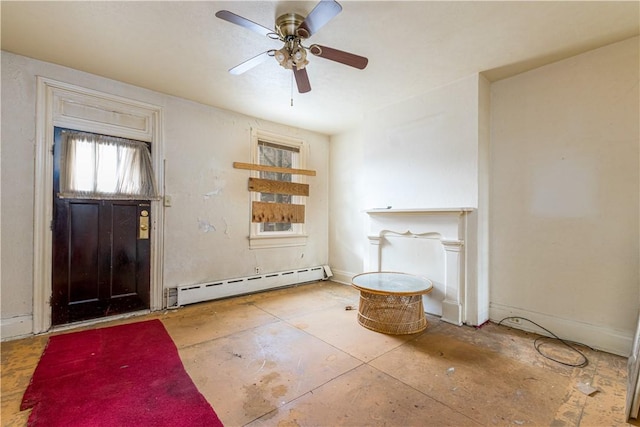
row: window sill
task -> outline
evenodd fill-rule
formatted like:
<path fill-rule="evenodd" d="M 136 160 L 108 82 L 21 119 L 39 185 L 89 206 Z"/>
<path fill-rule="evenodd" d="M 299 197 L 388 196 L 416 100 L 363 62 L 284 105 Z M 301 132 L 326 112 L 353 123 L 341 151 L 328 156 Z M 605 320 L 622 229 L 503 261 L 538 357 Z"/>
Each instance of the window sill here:
<path fill-rule="evenodd" d="M 281 235 L 277 236 L 249 236 L 250 249 L 274 248 L 279 247 L 302 246 L 306 245 L 308 236 L 306 235 Z"/>

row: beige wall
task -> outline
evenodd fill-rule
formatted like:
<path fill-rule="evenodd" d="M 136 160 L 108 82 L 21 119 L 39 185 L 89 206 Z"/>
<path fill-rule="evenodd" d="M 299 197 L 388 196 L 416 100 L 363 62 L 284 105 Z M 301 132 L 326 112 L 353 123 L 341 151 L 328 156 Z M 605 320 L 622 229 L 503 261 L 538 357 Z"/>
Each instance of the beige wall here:
<path fill-rule="evenodd" d="M 311 132 L 292 128 L 208 107 L 172 97 L 172 108 L 165 111 L 165 155 L 167 160 L 165 178 L 166 193 L 172 195 L 173 207 L 165 209 L 165 287 L 253 275 L 257 266 L 262 273 L 274 272 L 326 264 L 328 260 L 328 170 L 329 156 L 328 137 Z M 307 179 L 310 188 L 305 217 L 305 230 L 309 236 L 308 245 L 273 249 L 249 249 L 248 240 L 250 216 L 250 194 L 247 189 L 249 172 L 232 168 L 233 161 L 251 163 L 250 134 L 252 127 L 304 140 L 308 144 L 310 153 L 307 168 L 317 172 L 316 176 Z"/>
<path fill-rule="evenodd" d="M 523 316 L 538 322 L 562 336 L 621 354 L 628 354 L 638 314 L 639 282 L 639 175 L 639 41 L 636 37 L 494 83 L 491 90 L 491 257 L 491 318 L 497 321 L 507 315 Z"/>
<path fill-rule="evenodd" d="M 74 70 L 2 52 L 2 129 L 1 202 L 2 264 L 0 280 L 2 338 L 32 331 L 33 281 L 34 155 L 36 120 L 36 75 L 41 76 L 163 107 L 163 136 L 166 161 L 165 184 L 167 194 L 172 196 L 173 206 L 165 209 L 164 260 L 164 288 L 251 275 L 257 266 L 264 273 L 328 264 L 328 186 L 329 138 L 325 135 L 272 123 L 135 87 Z M 309 236 L 307 246 L 272 249 L 249 249 L 250 194 L 247 190 L 248 171 L 233 169 L 233 161 L 250 162 L 251 128 L 302 139 L 309 145 L 310 157 L 307 167 L 317 171 L 317 176 L 309 179 L 310 191 L 306 212 L 306 223 Z"/>

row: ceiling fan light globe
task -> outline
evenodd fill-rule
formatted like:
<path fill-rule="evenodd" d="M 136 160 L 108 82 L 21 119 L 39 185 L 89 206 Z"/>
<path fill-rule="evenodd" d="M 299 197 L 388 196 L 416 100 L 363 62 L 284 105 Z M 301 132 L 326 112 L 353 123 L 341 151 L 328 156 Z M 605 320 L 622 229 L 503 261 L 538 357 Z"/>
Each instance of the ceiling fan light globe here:
<path fill-rule="evenodd" d="M 290 58 L 289 54 L 284 47 L 281 49 L 276 51 L 274 55 L 276 59 L 281 65 L 287 62 Z"/>
<path fill-rule="evenodd" d="M 296 62 L 302 61 L 305 59 L 305 55 L 303 50 L 302 49 L 298 49 L 293 52 L 293 57 Z"/>
<path fill-rule="evenodd" d="M 303 60 L 305 61 L 297 62 L 296 63 L 296 68 L 297 70 L 301 70 L 305 68 L 308 63 L 309 63 L 308 60 Z"/>

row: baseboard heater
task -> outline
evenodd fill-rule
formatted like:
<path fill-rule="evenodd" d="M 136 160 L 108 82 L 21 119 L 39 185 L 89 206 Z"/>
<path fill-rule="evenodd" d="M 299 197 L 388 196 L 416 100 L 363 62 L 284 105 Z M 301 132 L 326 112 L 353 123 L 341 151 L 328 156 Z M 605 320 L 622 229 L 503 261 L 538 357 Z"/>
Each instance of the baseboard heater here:
<path fill-rule="evenodd" d="M 192 285 L 182 285 L 177 287 L 177 306 L 181 306 L 194 303 L 217 299 L 232 296 L 240 295 L 297 284 L 325 279 L 327 277 L 324 266 L 306 268 L 265 274 Z"/>

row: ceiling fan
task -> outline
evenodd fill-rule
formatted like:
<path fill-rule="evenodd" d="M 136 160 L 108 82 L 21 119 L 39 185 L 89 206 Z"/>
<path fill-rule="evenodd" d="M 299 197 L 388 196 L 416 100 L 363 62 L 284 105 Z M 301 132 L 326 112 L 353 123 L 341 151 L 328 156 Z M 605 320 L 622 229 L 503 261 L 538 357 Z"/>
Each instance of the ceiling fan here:
<path fill-rule="evenodd" d="M 279 16 L 275 22 L 275 31 L 226 10 L 216 12 L 217 17 L 273 39 L 283 42 L 284 46 L 279 50 L 272 49 L 262 53 L 230 69 L 230 73 L 235 75 L 243 73 L 265 61 L 270 57 L 274 57 L 282 67 L 293 71 L 299 93 L 309 92 L 311 88 L 306 68 L 308 63 L 307 52 L 319 57 L 334 61 L 360 69 L 364 69 L 368 63 L 367 58 L 325 46 L 314 44 L 305 47 L 302 42 L 315 34 L 322 27 L 342 11 L 342 7 L 336 0 L 321 0 L 307 16 L 306 18 L 296 13 L 289 13 Z"/>

